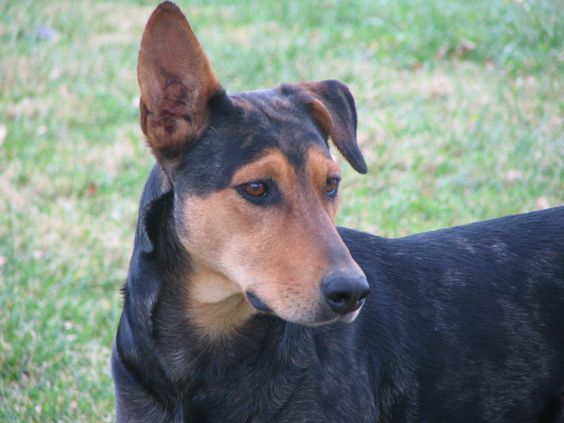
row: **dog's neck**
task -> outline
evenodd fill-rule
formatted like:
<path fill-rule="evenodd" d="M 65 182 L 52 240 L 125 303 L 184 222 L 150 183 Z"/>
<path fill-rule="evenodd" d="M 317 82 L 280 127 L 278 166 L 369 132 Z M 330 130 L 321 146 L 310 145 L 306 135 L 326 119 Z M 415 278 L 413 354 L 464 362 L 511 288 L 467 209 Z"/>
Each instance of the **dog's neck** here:
<path fill-rule="evenodd" d="M 162 262 L 162 267 L 169 269 L 165 285 L 173 286 L 180 298 L 170 298 L 170 302 L 181 304 L 190 325 L 198 335 L 208 341 L 218 341 L 236 332 L 256 311 L 248 302 L 244 293 L 237 284 L 221 273 L 215 271 L 203 260 L 192 255 L 187 251 L 178 238 L 172 203 L 172 197 L 161 194 L 161 200 L 157 200 L 150 208 L 159 210 L 157 224 L 151 237 L 154 244 L 159 244 L 157 255 Z M 158 167 L 156 180 L 160 192 L 169 187 L 168 179 L 162 170 Z M 145 227 L 145 232 L 150 233 L 149 228 Z"/>
<path fill-rule="evenodd" d="M 187 310 L 190 321 L 199 334 L 213 341 L 234 334 L 255 312 L 238 285 L 222 274 L 212 270 L 195 260 L 192 270 L 188 276 L 187 287 L 188 293 Z"/>

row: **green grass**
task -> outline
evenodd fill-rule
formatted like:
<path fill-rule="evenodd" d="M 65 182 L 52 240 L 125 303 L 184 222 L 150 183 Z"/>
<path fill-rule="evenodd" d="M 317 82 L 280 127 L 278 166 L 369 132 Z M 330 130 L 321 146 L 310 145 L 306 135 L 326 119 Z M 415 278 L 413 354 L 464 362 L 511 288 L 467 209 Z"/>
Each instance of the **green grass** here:
<path fill-rule="evenodd" d="M 345 165 L 340 223 L 388 236 L 396 236 L 564 203 L 564 9 L 559 1 L 413 0 L 277 2 L 198 1 L 182 3 L 223 84 L 231 92 L 272 86 L 282 81 L 336 78 L 348 84 L 355 95 L 359 111 L 359 138 L 370 168 L 369 176 L 358 176 Z M 142 139 L 138 124 L 135 60 L 143 26 L 154 5 L 124 2 L 3 0 L 0 4 L 0 311 L 0 421 L 89 421 L 112 420 L 113 390 L 109 369 L 109 356 L 121 305 L 118 290 L 125 277 L 132 243 L 138 197 L 153 160 Z M 57 30 L 57 40 L 38 40 L 36 29 L 44 24 Z"/>

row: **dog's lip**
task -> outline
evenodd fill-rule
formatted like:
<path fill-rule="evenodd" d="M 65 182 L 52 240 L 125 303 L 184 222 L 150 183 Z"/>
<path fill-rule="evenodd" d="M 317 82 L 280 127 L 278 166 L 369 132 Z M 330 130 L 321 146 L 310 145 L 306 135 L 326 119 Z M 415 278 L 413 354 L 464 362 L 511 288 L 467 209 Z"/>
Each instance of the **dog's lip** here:
<path fill-rule="evenodd" d="M 354 321 L 358 316 L 365 302 L 364 300 L 361 300 L 358 307 L 351 311 L 347 313 L 342 315 L 331 312 L 324 316 L 324 318 L 313 322 L 301 323 L 306 326 L 313 327 L 317 327 L 324 326 L 338 322 L 343 323 L 350 323 Z"/>
<path fill-rule="evenodd" d="M 339 316 L 338 321 L 346 323 L 352 323 L 358 316 L 362 307 L 362 303 L 357 309 L 341 316 Z"/>
<path fill-rule="evenodd" d="M 355 308 L 353 309 L 348 313 L 347 314 L 353 313 L 361 309 L 365 302 L 365 298 L 363 298 L 359 300 L 355 306 Z"/>
<path fill-rule="evenodd" d="M 267 313 L 272 313 L 272 311 L 255 293 L 251 291 L 247 291 L 246 296 L 249 302 L 256 310 Z"/>

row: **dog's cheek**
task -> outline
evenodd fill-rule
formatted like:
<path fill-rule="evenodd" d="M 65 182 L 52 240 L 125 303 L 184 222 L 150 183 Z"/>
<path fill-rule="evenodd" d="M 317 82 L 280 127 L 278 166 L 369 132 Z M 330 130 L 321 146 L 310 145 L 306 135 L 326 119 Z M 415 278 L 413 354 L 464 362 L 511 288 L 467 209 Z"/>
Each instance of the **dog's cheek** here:
<path fill-rule="evenodd" d="M 246 205 L 233 190 L 223 190 L 204 197 L 194 196 L 185 201 L 182 215 L 184 229 L 181 237 L 183 245 L 192 256 L 214 268 L 228 274 L 233 270 L 241 267 L 250 268 L 256 265 L 255 255 L 268 247 L 268 237 L 264 228 L 269 226 L 269 222 L 263 213 Z"/>
<path fill-rule="evenodd" d="M 191 197 L 185 202 L 182 215 L 183 219 L 182 225 L 183 229 L 180 234 L 181 242 L 190 255 L 207 263 L 215 263 L 220 257 L 226 241 L 225 231 L 227 230 L 225 223 L 226 219 L 225 212 L 215 194 L 205 198 L 199 197 Z"/>
<path fill-rule="evenodd" d="M 256 225 L 242 223 L 242 227 L 236 228 L 237 229 L 229 234 L 229 242 L 224 245 L 219 262 L 224 273 L 239 284 L 241 288 L 245 290 L 271 284 L 272 277 L 271 272 L 276 265 L 272 252 L 275 244 L 275 238 L 270 235 L 266 237 Z"/>

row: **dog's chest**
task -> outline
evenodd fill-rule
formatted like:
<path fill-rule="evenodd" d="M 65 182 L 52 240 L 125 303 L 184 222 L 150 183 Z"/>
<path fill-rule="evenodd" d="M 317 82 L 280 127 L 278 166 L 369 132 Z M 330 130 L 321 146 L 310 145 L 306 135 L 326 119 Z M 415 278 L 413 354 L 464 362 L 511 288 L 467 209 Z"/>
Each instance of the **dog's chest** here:
<path fill-rule="evenodd" d="M 298 365 L 279 367 L 272 363 L 264 368 L 258 359 L 254 367 L 243 365 L 224 374 L 220 377 L 206 380 L 192 390 L 186 397 L 183 405 L 184 413 L 184 421 L 213 422 L 321 422 L 377 422 L 377 400 L 368 379 L 368 375 L 353 363 L 334 361 L 332 366 L 327 368 L 317 363 L 309 363 L 308 367 Z"/>

